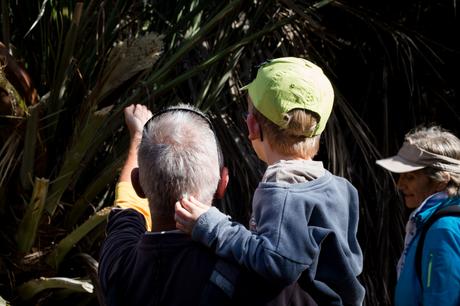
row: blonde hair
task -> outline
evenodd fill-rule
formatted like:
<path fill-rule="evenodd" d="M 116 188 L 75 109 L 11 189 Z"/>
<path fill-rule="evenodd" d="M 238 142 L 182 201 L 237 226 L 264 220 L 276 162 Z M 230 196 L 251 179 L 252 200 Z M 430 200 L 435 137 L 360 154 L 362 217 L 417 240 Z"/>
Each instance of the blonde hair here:
<path fill-rule="evenodd" d="M 426 151 L 455 159 L 460 160 L 460 139 L 453 134 L 439 126 L 434 126 L 428 127 L 420 126 L 411 131 L 405 136 L 405 140 Z M 460 196 L 460 174 L 448 171 L 444 171 L 432 168 L 433 167 L 425 167 L 423 172 L 436 182 L 443 182 L 446 178 L 446 174 L 447 172 L 451 178 L 447 184 L 446 191 L 449 197 Z"/>
<path fill-rule="evenodd" d="M 289 155 L 293 155 L 301 158 L 308 159 L 313 158 L 317 153 L 319 149 L 319 145 L 320 135 L 310 137 L 308 136 L 313 134 L 316 128 L 318 119 L 316 114 L 307 110 L 301 109 L 294 109 L 283 115 L 284 122 L 284 126 L 280 127 L 265 117 L 254 107 L 252 107 L 252 111 L 257 121 L 261 126 L 263 135 L 267 140 L 272 149 L 282 154 Z"/>

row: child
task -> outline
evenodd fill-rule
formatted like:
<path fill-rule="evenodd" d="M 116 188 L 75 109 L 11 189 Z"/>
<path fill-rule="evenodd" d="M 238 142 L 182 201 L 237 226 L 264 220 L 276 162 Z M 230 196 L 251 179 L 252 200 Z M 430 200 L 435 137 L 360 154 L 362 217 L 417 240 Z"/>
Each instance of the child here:
<path fill-rule="evenodd" d="M 345 179 L 333 175 L 324 168 L 322 162 L 311 160 L 318 153 L 320 136 L 331 113 L 334 97 L 332 85 L 320 68 L 308 61 L 300 58 L 287 57 L 271 60 L 260 67 L 256 78 L 248 85 L 242 88 L 249 92 L 247 125 L 252 146 L 260 159 L 267 163 L 268 167 L 254 195 L 250 231 L 240 224 L 230 221 L 228 217 L 217 210 L 201 204 L 193 196 L 176 203 L 176 227 L 192 234 L 192 238 L 212 248 L 220 256 L 233 259 L 269 279 L 287 284 L 297 282 L 310 293 L 319 305 L 362 305 L 365 291 L 357 278 L 362 269 L 362 253 L 356 237 L 359 211 L 357 190 Z"/>

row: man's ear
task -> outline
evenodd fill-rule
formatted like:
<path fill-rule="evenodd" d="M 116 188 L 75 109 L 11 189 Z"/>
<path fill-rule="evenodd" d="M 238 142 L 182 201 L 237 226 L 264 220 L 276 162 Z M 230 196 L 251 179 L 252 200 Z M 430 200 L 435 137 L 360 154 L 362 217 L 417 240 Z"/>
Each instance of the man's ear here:
<path fill-rule="evenodd" d="M 227 167 L 223 167 L 221 170 L 220 178 L 215 195 L 215 198 L 218 199 L 222 199 L 224 196 L 229 180 L 228 168 Z"/>
<path fill-rule="evenodd" d="M 139 181 L 139 168 L 137 167 L 135 168 L 133 168 L 131 172 L 131 179 L 132 185 L 137 194 L 140 198 L 146 198 Z"/>
<path fill-rule="evenodd" d="M 246 121 L 249 134 L 248 136 L 249 140 L 251 140 L 252 141 L 260 138 L 260 128 L 261 128 L 254 115 L 255 114 L 249 113 Z"/>

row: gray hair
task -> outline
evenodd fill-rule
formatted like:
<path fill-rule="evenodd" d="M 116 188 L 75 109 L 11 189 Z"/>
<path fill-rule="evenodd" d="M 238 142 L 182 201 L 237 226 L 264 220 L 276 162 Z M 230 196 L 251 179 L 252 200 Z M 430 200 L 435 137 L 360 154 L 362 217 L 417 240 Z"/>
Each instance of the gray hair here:
<path fill-rule="evenodd" d="M 140 185 L 149 201 L 150 209 L 159 215 L 170 216 L 174 215 L 174 205 L 184 194 L 195 195 L 199 201 L 210 205 L 220 178 L 220 170 L 223 165 L 220 147 L 212 128 L 201 112 L 189 105 L 181 104 L 166 111 L 151 119 L 144 128 L 142 140 L 138 152 L 139 174 Z"/>
<path fill-rule="evenodd" d="M 406 134 L 405 139 L 407 141 L 426 151 L 436 154 L 441 155 L 455 159 L 460 160 L 460 139 L 453 134 L 439 126 L 434 126 L 428 127 L 420 126 Z M 460 174 L 444 170 L 435 169 L 431 167 L 427 167 L 422 170 L 423 172 L 436 182 L 441 182 L 445 181 L 446 173 L 450 174 L 450 180 L 447 185 L 446 191 L 450 197 L 456 196 L 460 196 Z"/>

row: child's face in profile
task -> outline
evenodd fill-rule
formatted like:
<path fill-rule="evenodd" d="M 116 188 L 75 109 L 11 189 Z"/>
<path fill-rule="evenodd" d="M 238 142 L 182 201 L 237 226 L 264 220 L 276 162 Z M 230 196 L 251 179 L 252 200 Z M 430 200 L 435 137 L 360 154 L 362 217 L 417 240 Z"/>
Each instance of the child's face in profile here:
<path fill-rule="evenodd" d="M 254 108 L 253 104 L 249 95 L 247 95 L 248 112 L 248 116 L 246 118 L 246 122 L 249 134 L 248 133 L 248 138 L 251 142 L 253 148 L 258 158 L 265 162 L 267 162 L 265 155 L 265 153 L 263 141 L 261 141 L 261 127 L 253 113 Z"/>

